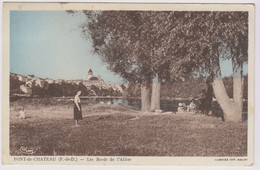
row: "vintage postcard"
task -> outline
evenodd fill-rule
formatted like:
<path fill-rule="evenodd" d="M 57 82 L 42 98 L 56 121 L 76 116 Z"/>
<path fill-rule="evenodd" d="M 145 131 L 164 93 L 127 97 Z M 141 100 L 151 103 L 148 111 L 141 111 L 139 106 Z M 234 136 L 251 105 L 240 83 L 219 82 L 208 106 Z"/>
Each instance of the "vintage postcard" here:
<path fill-rule="evenodd" d="M 3 115 L 3 164 L 32 165 L 149 165 L 179 165 L 188 166 L 192 165 L 211 166 L 249 166 L 253 164 L 254 140 L 254 10 L 253 4 L 171 4 L 83 3 L 3 3 Z"/>

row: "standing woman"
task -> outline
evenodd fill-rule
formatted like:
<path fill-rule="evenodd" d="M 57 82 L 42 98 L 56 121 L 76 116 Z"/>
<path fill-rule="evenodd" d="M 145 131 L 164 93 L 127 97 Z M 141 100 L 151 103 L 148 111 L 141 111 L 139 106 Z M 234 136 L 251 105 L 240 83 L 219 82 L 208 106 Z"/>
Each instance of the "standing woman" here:
<path fill-rule="evenodd" d="M 74 113 L 75 125 L 78 126 L 79 126 L 78 123 L 79 120 L 82 120 L 82 112 L 80 100 L 79 96 L 81 95 L 81 91 L 78 91 L 74 99 Z"/>

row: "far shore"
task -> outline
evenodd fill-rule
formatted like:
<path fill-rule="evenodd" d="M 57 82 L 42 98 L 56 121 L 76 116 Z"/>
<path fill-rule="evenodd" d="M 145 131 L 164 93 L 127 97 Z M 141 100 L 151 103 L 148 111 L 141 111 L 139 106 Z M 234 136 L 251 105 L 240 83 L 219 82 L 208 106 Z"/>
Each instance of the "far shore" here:
<path fill-rule="evenodd" d="M 80 96 L 80 98 L 85 99 L 132 99 L 141 100 L 141 97 L 122 96 Z M 43 97 L 37 96 L 32 97 L 27 95 L 17 95 L 17 97 L 22 98 L 48 98 L 65 99 L 72 99 L 75 97 L 73 96 L 69 96 L 53 97 L 45 97 L 47 96 Z M 185 98 L 177 97 L 161 97 L 161 100 L 176 101 L 187 101 L 192 99 L 199 100 L 199 99 L 192 97 Z M 213 98 L 213 101 L 217 101 L 217 99 L 215 98 Z M 230 101 L 233 101 L 233 98 L 230 98 Z M 248 101 L 247 99 L 243 99 L 243 101 Z"/>

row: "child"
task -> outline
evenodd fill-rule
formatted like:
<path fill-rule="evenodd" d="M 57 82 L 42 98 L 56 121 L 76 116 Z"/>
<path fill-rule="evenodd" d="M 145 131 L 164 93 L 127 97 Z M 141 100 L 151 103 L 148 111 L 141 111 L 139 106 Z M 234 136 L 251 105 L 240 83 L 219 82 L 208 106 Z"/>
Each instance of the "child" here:
<path fill-rule="evenodd" d="M 26 118 L 26 114 L 23 107 L 22 107 L 20 111 L 18 113 L 18 118 L 21 119 L 25 119 Z"/>

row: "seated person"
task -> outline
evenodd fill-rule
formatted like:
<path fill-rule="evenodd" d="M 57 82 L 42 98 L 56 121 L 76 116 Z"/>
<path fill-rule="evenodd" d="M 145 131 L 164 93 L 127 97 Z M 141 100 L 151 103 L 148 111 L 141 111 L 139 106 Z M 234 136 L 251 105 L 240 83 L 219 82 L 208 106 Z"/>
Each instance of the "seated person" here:
<path fill-rule="evenodd" d="M 192 99 L 190 104 L 188 106 L 188 111 L 193 112 L 197 111 L 196 110 L 196 106 L 195 101 L 196 100 Z"/>
<path fill-rule="evenodd" d="M 184 112 L 185 110 L 185 105 L 184 107 L 183 103 L 179 103 L 178 106 L 177 112 Z"/>

